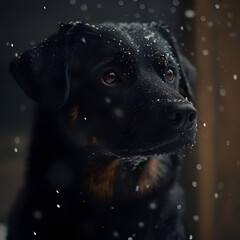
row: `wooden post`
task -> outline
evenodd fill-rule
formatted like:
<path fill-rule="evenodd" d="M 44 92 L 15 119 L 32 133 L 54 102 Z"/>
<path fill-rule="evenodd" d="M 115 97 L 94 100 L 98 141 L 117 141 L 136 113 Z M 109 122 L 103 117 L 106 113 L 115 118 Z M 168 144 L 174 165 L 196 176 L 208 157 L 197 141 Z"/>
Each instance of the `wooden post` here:
<path fill-rule="evenodd" d="M 221 0 L 217 2 L 206 0 L 195 0 L 195 8 L 196 12 L 195 21 L 195 43 L 196 63 L 198 75 L 197 90 L 197 102 L 199 126 L 198 151 L 199 160 L 202 165 L 202 169 L 199 175 L 199 223 L 199 235 L 196 239 L 205 240 L 211 240 L 240 239 L 240 189 L 238 186 L 240 183 L 240 167 L 237 170 L 237 161 L 240 165 L 240 153 L 239 149 L 240 135 L 240 72 L 239 68 L 240 46 L 240 23 L 239 18 L 240 6 L 240 2 L 232 0 L 227 1 Z"/>
<path fill-rule="evenodd" d="M 214 29 L 207 23 L 210 19 L 212 7 L 210 6 L 211 2 L 207 0 L 197 0 L 196 3 L 195 33 L 196 51 L 196 63 L 198 75 L 197 88 L 198 130 L 199 128 L 198 137 L 198 154 L 200 163 L 202 166 L 199 176 L 199 235 L 198 239 L 203 240 L 215 240 L 215 208 L 214 193 L 216 178 L 216 140 L 215 136 L 216 130 L 215 125 L 216 121 L 215 94 L 213 90 L 216 85 L 216 73 L 217 71 L 215 65 L 215 36 Z"/>

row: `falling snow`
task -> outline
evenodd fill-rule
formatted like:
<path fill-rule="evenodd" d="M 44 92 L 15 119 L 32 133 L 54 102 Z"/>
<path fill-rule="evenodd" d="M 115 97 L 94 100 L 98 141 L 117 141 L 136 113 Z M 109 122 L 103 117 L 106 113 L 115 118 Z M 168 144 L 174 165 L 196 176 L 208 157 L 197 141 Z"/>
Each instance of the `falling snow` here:
<path fill-rule="evenodd" d="M 118 238 L 119 237 L 119 233 L 116 231 L 113 232 L 113 237 Z"/>
<path fill-rule="evenodd" d="M 177 204 L 177 209 L 180 210 L 181 210 L 182 206 L 179 204 Z"/>
<path fill-rule="evenodd" d="M 151 210 L 155 210 L 157 208 L 157 204 L 155 202 L 151 202 L 149 205 L 149 207 Z"/>
<path fill-rule="evenodd" d="M 206 49 L 205 48 L 202 52 L 203 55 L 206 56 L 209 54 L 208 50 Z"/>
<path fill-rule="evenodd" d="M 180 5 L 180 1 L 178 0 L 173 0 L 173 5 L 175 6 L 179 6 Z"/>
<path fill-rule="evenodd" d="M 211 21 L 210 21 L 207 23 L 209 27 L 213 27 L 214 25 L 215 24 Z"/>
<path fill-rule="evenodd" d="M 195 11 L 193 9 L 189 9 L 184 12 L 186 13 L 184 13 L 187 18 L 194 18 L 195 16 Z"/>
<path fill-rule="evenodd" d="M 105 98 L 105 102 L 109 104 L 111 103 L 111 99 L 109 98 Z"/>
<path fill-rule="evenodd" d="M 220 88 L 219 92 L 220 96 L 225 97 L 226 95 L 226 90 L 222 88 Z"/>
<path fill-rule="evenodd" d="M 141 3 L 139 6 L 140 9 L 143 10 L 145 9 L 145 4 Z"/>
<path fill-rule="evenodd" d="M 151 38 L 154 38 L 155 34 L 153 32 L 148 35 L 143 37 L 148 40 Z"/>
<path fill-rule="evenodd" d="M 233 76 L 234 81 L 235 80 L 237 80 L 237 75 L 235 73 Z"/>
<path fill-rule="evenodd" d="M 233 38 L 237 36 L 237 33 L 235 32 L 230 32 L 229 35 L 229 37 Z"/>
<path fill-rule="evenodd" d="M 204 22 L 206 21 L 206 17 L 205 16 L 201 16 L 200 19 L 203 23 Z"/>
<path fill-rule="evenodd" d="M 149 8 L 148 11 L 150 14 L 154 13 L 154 9 L 153 8 Z"/>
<path fill-rule="evenodd" d="M 231 26 L 232 28 L 232 23 L 229 21 L 227 21 L 226 24 L 226 26 L 230 28 Z"/>
<path fill-rule="evenodd" d="M 215 8 L 218 9 L 220 8 L 220 5 L 219 4 L 215 4 Z"/>
<path fill-rule="evenodd" d="M 195 189 L 197 187 L 197 183 L 198 182 L 194 181 L 193 180 L 192 185 Z"/>
<path fill-rule="evenodd" d="M 35 41 L 33 40 L 30 41 L 30 46 L 34 46 L 35 45 Z"/>
<path fill-rule="evenodd" d="M 86 10 L 87 12 L 88 8 L 86 4 L 81 4 L 80 9 L 85 12 Z"/>
<path fill-rule="evenodd" d="M 16 144 L 20 144 L 20 137 L 16 136 L 14 140 Z"/>
<path fill-rule="evenodd" d="M 118 118 L 122 118 L 124 116 L 124 112 L 119 108 L 115 108 L 113 111 L 114 115 Z"/>
<path fill-rule="evenodd" d="M 185 28 L 188 30 L 186 31 L 191 31 L 192 30 L 192 26 L 190 24 L 186 23 L 185 26 Z"/>
<path fill-rule="evenodd" d="M 69 0 L 69 1 L 71 5 L 75 5 L 76 4 L 76 0 Z"/>
<path fill-rule="evenodd" d="M 199 221 L 199 216 L 198 215 L 194 215 L 193 218 L 194 221 Z"/>
<path fill-rule="evenodd" d="M 143 223 L 145 222 L 140 221 L 138 224 L 139 229 L 140 228 L 143 228 L 145 224 Z"/>
<path fill-rule="evenodd" d="M 196 168 L 199 172 L 202 168 L 202 166 L 199 162 L 196 166 Z"/>
<path fill-rule="evenodd" d="M 135 19 L 136 17 L 137 19 L 141 17 L 141 14 L 140 13 L 136 13 L 135 15 Z"/>
<path fill-rule="evenodd" d="M 213 91 L 213 86 L 209 85 L 207 88 L 208 91 L 211 92 Z"/>
<path fill-rule="evenodd" d="M 120 1 L 118 2 L 119 6 L 123 6 L 124 4 L 124 2 L 122 1 Z"/>
<path fill-rule="evenodd" d="M 171 7 L 170 10 L 171 13 L 176 13 L 177 9 L 175 7 Z"/>
<path fill-rule="evenodd" d="M 230 146 L 230 140 L 227 140 L 226 143 L 227 146 Z"/>

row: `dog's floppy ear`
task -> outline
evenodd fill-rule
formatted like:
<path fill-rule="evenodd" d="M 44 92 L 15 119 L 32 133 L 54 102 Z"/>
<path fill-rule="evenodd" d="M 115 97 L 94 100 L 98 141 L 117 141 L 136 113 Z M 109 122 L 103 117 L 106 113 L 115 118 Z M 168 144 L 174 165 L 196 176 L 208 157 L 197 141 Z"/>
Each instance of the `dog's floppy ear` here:
<path fill-rule="evenodd" d="M 161 35 L 163 37 L 168 41 L 170 45 L 174 55 L 175 55 L 180 66 L 180 78 L 181 76 L 180 83 L 180 87 L 179 85 L 182 94 L 190 100 L 194 99 L 193 98 L 193 88 L 195 83 L 196 77 L 196 72 L 194 67 L 183 55 L 179 53 L 176 41 L 174 37 L 170 32 L 170 31 L 169 27 L 165 24 L 161 22 L 159 22 L 158 24 L 157 22 L 157 27 L 158 31 Z"/>
<path fill-rule="evenodd" d="M 69 91 L 69 81 L 67 71 L 68 71 L 67 52 L 66 50 L 67 46 L 67 34 L 72 25 L 68 24 L 66 25 L 61 25 L 58 32 L 54 35 L 24 52 L 10 63 L 10 71 L 25 93 L 31 98 L 47 109 L 54 111 L 60 109 L 64 105 L 67 100 Z"/>

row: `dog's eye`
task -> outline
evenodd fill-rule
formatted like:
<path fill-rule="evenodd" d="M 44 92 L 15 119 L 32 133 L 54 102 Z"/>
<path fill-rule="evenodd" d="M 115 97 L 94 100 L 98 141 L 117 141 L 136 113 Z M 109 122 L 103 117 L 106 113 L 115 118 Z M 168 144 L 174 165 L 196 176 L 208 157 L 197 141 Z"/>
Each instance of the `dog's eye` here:
<path fill-rule="evenodd" d="M 118 78 L 116 73 L 112 71 L 105 73 L 101 78 L 101 80 L 104 84 L 109 85 L 114 85 L 118 83 L 119 82 L 119 78 Z"/>
<path fill-rule="evenodd" d="M 167 69 L 167 70 L 164 75 L 164 77 L 168 82 L 172 82 L 174 79 L 174 73 L 172 69 Z"/>

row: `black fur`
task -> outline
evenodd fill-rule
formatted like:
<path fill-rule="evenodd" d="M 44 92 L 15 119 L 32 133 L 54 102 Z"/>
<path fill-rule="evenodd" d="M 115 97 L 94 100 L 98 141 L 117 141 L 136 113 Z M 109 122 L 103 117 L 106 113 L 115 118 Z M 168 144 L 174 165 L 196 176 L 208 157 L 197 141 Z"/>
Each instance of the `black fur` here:
<path fill-rule="evenodd" d="M 165 25 L 160 23 L 139 24 L 141 23 L 121 24 L 106 23 L 94 26 L 77 22 L 60 26 L 58 33 L 25 52 L 11 63 L 10 70 L 14 77 L 27 95 L 39 104 L 33 133 L 32 144 L 28 162 L 25 185 L 12 212 L 9 223 L 8 240 L 51 239 L 79 239 L 84 240 L 99 239 L 176 240 L 188 239 L 185 232 L 183 217 L 184 207 L 183 194 L 178 182 L 181 158 L 180 151 L 183 147 L 194 145 L 196 128 L 196 111 L 188 99 L 193 99 L 191 86 L 195 77 L 195 70 L 184 56 L 179 53 L 174 39 Z M 105 81 L 114 80 L 114 84 Z"/>

